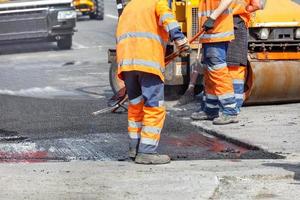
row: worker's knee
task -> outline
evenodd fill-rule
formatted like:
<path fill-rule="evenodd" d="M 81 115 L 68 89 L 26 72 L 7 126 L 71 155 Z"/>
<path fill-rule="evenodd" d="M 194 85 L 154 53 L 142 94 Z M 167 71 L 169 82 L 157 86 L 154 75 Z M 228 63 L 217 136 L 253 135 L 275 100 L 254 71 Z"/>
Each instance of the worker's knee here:
<path fill-rule="evenodd" d="M 221 43 L 204 44 L 203 49 L 204 47 L 204 63 L 207 65 L 211 67 L 226 63 L 227 52 L 227 48 L 228 44 L 227 42 L 219 42 Z"/>

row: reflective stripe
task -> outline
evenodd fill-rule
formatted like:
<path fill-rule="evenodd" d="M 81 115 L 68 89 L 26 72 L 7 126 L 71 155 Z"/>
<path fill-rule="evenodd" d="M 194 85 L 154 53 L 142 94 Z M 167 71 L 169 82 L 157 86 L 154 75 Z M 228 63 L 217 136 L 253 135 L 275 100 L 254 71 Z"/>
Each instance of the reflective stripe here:
<path fill-rule="evenodd" d="M 211 10 L 207 10 L 209 11 L 198 12 L 198 17 L 209 16 L 211 15 L 212 11 Z"/>
<path fill-rule="evenodd" d="M 128 126 L 134 128 L 141 128 L 142 126 L 142 122 L 140 122 L 128 121 Z"/>
<path fill-rule="evenodd" d="M 159 24 L 162 25 L 165 20 L 168 19 L 175 19 L 174 15 L 170 13 L 167 13 L 165 14 L 160 17 L 160 21 Z"/>
<path fill-rule="evenodd" d="M 130 104 L 131 104 L 135 105 L 139 103 L 143 100 L 143 96 L 142 95 L 140 96 L 135 98 L 131 100 L 130 99 Z"/>
<path fill-rule="evenodd" d="M 234 103 L 233 104 L 225 105 L 223 106 L 226 108 L 236 108 L 236 105 L 238 104 Z"/>
<path fill-rule="evenodd" d="M 141 139 L 140 143 L 148 145 L 157 146 L 158 146 L 159 140 L 155 140 L 148 138 L 141 138 Z"/>
<path fill-rule="evenodd" d="M 218 96 L 209 94 L 206 94 L 207 101 L 208 99 L 217 100 L 218 98 Z"/>
<path fill-rule="evenodd" d="M 163 107 L 164 105 L 164 100 L 162 100 L 158 102 L 158 107 Z"/>
<path fill-rule="evenodd" d="M 218 95 L 218 99 L 222 100 L 230 98 L 235 97 L 234 93 L 226 93 L 228 94 Z"/>
<path fill-rule="evenodd" d="M 139 139 L 140 137 L 140 133 L 134 132 L 129 132 L 129 137 L 132 139 Z"/>
<path fill-rule="evenodd" d="M 212 34 L 204 34 L 200 37 L 203 39 L 219 38 L 222 38 L 227 37 L 235 34 L 233 33 L 235 32 L 231 31 L 229 32 L 216 33 Z"/>
<path fill-rule="evenodd" d="M 179 28 L 180 27 L 178 23 L 176 22 L 172 22 L 168 24 L 168 26 L 167 24 L 165 28 L 167 32 L 168 32 L 176 28 Z"/>
<path fill-rule="evenodd" d="M 238 99 L 244 99 L 244 94 L 235 94 L 235 98 Z"/>
<path fill-rule="evenodd" d="M 218 95 L 206 94 L 207 98 L 207 99 L 214 100 L 218 100 L 216 99 L 222 100 L 230 98 L 235 97 L 234 94 L 235 93 L 227 93 L 229 94 Z"/>
<path fill-rule="evenodd" d="M 238 79 L 234 79 L 233 82 L 233 84 L 244 84 L 246 82 L 244 80 Z"/>
<path fill-rule="evenodd" d="M 162 129 L 157 127 L 149 126 L 144 126 L 142 130 L 142 132 L 145 132 L 155 134 L 160 134 L 160 133 Z"/>
<path fill-rule="evenodd" d="M 205 106 L 209 108 L 219 108 L 219 105 L 218 104 L 216 105 L 211 104 L 207 103 L 206 104 Z"/>
<path fill-rule="evenodd" d="M 129 38 L 143 38 L 152 39 L 156 40 L 163 45 L 164 45 L 163 39 L 158 35 L 148 32 L 128 32 L 130 33 L 126 33 L 117 38 L 117 43 L 121 42 L 121 41 L 126 39 Z"/>
<path fill-rule="evenodd" d="M 139 59 L 125 59 L 119 63 L 119 65 L 120 67 L 125 66 L 136 65 L 140 65 L 148 67 L 154 68 L 163 72 L 164 70 L 164 69 L 159 63 L 152 61 L 145 60 Z"/>
<path fill-rule="evenodd" d="M 227 67 L 227 63 L 223 63 L 216 65 L 212 66 L 208 66 L 208 70 L 211 71 L 217 70 L 222 68 Z"/>
<path fill-rule="evenodd" d="M 198 12 L 198 17 L 209 16 L 215 11 L 213 10 L 206 10 L 208 11 Z M 228 9 L 224 10 L 222 14 L 228 14 L 232 13 L 232 9 Z"/>

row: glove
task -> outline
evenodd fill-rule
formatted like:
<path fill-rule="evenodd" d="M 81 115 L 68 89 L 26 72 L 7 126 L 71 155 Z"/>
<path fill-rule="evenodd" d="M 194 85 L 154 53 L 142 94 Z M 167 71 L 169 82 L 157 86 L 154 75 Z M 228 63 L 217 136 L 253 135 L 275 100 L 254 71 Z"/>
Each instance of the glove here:
<path fill-rule="evenodd" d="M 191 102 L 195 99 L 194 90 L 195 86 L 192 84 L 190 84 L 188 88 L 185 92 L 183 96 L 182 95 L 178 101 L 177 105 L 180 106 L 185 105 Z"/>
<path fill-rule="evenodd" d="M 210 17 L 208 17 L 206 21 L 204 23 L 202 27 L 206 32 L 209 30 L 213 29 L 214 27 L 215 20 Z"/>
<path fill-rule="evenodd" d="M 185 37 L 182 39 L 175 40 L 175 44 L 177 49 L 180 51 L 181 51 L 180 56 L 180 57 L 184 57 L 188 56 L 191 52 L 191 49 L 189 45 L 188 39 Z"/>

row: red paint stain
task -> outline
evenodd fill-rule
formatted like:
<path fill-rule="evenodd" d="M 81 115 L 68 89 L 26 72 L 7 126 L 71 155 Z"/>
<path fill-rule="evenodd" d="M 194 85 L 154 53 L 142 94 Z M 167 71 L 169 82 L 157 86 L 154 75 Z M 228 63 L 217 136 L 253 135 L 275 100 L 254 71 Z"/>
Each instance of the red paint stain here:
<path fill-rule="evenodd" d="M 165 138 L 165 142 L 173 146 L 188 148 L 189 147 L 200 147 L 216 153 L 231 153 L 235 154 L 239 157 L 240 155 L 249 151 L 249 150 L 243 147 L 241 147 L 217 138 L 210 138 L 200 134 L 195 133 L 193 134 L 189 134 L 184 137 L 169 137 Z"/>
<path fill-rule="evenodd" d="M 0 151 L 0 163 L 17 162 L 24 162 L 33 163 L 42 162 L 46 162 L 49 157 L 48 156 L 48 152 L 43 151 L 27 152 L 16 152 L 18 153 L 4 152 Z"/>

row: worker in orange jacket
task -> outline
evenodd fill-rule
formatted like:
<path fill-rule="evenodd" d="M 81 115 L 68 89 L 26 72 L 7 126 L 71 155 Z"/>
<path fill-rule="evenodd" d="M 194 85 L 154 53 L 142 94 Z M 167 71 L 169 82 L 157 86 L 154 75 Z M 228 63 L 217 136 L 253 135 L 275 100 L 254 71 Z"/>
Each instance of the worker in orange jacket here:
<path fill-rule="evenodd" d="M 228 68 L 227 68 L 232 80 L 234 95 L 236 103 L 236 111 L 238 114 L 245 98 L 244 93 L 244 88 L 247 72 L 247 62 L 248 40 L 248 32 L 247 28 L 249 24 L 251 13 L 255 11 L 263 8 L 265 4 L 265 0 L 234 0 L 230 6 L 230 8 L 232 11 L 234 22 L 234 29 L 235 39 L 228 43 L 227 54 L 226 60 Z M 204 95 L 200 110 L 192 114 L 191 118 L 195 120 L 214 119 L 212 117 L 203 112 L 204 110 L 208 111 L 212 109 L 206 107 L 214 107 L 208 103 L 207 105 L 207 98 L 205 94 Z M 226 116 L 226 112 L 222 118 L 217 118 L 214 122 L 214 124 L 225 124 L 234 122 L 236 121 L 225 120 L 224 118 L 231 118 Z M 220 105 L 223 109 L 222 101 L 220 101 L 219 105 L 215 106 L 217 111 Z M 194 85 L 196 83 L 192 82 L 190 85 Z M 208 101 L 211 102 L 210 97 L 208 97 Z M 228 84 L 228 81 L 224 82 Z M 195 78 L 192 80 L 196 80 Z"/>
<path fill-rule="evenodd" d="M 164 77 L 165 65 L 164 61 L 165 49 L 165 45 L 169 39 L 174 42 L 177 48 L 189 49 L 188 40 L 181 31 L 178 23 L 175 19 L 168 5 L 167 0 L 133 0 L 128 3 L 119 19 L 116 36 L 117 38 L 117 51 L 118 75 L 125 83 L 129 99 L 128 112 L 128 130 L 130 139 L 129 152 L 129 157 L 141 164 L 162 164 L 171 162 L 169 155 L 161 155 L 157 154 L 157 149 L 160 138 L 160 134 L 164 124 L 166 112 L 164 105 Z"/>
<path fill-rule="evenodd" d="M 200 41 L 203 45 L 203 63 L 205 67 L 204 74 L 204 79 L 205 103 L 203 110 L 193 113 L 191 117 L 194 120 L 213 120 L 213 124 L 222 124 L 237 123 L 238 121 L 237 117 L 238 111 L 231 76 L 228 69 L 226 60 L 227 56 L 227 51 L 229 42 L 234 39 L 233 15 L 230 6 L 233 0 L 199 0 L 199 24 L 206 32 L 200 39 Z M 222 114 L 218 115 L 221 108 Z"/>
<path fill-rule="evenodd" d="M 230 42 L 228 46 L 227 55 L 227 63 L 229 72 L 232 78 L 235 96 L 236 99 L 238 112 L 240 112 L 240 109 L 243 104 L 245 97 L 245 85 L 247 74 L 247 63 L 248 41 L 248 29 L 252 13 L 256 11 L 264 8 L 266 0 L 234 0 L 230 7 L 232 10 L 234 22 L 234 29 L 235 39 Z M 192 70 L 190 78 L 190 82 L 188 88 L 184 94 L 179 101 L 179 105 L 183 105 L 193 100 L 195 95 L 194 90 L 196 83 L 198 75 L 201 74 L 203 66 L 202 66 L 199 58 L 192 64 Z M 203 108 L 205 102 L 201 104 Z M 204 110 L 201 107 L 200 110 Z"/>
<path fill-rule="evenodd" d="M 238 112 L 240 112 L 240 109 L 243 104 L 245 97 L 245 85 L 247 74 L 247 70 L 248 38 L 248 29 L 251 17 L 251 13 L 257 11 L 255 10 L 263 9 L 265 1 L 257 0 L 234 0 L 231 6 L 233 11 L 234 27 L 235 39 L 231 42 L 229 44 L 228 48 L 227 63 L 229 71 L 233 80 L 233 84 L 235 96 L 236 99 Z"/>

